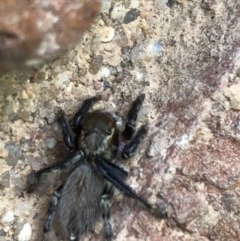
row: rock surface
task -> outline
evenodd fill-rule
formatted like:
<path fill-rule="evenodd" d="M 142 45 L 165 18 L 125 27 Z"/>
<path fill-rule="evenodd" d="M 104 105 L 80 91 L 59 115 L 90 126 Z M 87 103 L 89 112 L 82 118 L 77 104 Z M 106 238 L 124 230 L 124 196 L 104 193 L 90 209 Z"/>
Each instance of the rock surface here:
<path fill-rule="evenodd" d="M 84 31 L 88 28 L 98 14 L 100 9 L 100 0 L 75 0 L 71 1 L 61 0 L 62 1 L 54 0 L 46 0 L 44 1 L 34 0 L 30 2 L 26 0 L 22 0 L 21 3 L 16 6 L 16 1 L 12 0 L 0 0 L 0 71 L 12 70 L 15 68 L 19 70 L 36 67 L 52 60 L 73 47 L 82 36 Z"/>
<path fill-rule="evenodd" d="M 62 58 L 30 74 L 5 75 L 0 78 L 0 192 L 0 221 L 10 213 L 14 213 L 14 219 L 10 222 L 0 222 L 0 240 L 16 240 L 25 223 L 30 223 L 32 231 L 31 241 L 39 241 L 42 237 L 42 223 L 52 191 L 61 183 L 61 176 L 53 175 L 48 176 L 45 183 L 32 195 L 28 195 L 24 192 L 26 176 L 31 169 L 38 170 L 56 161 L 66 154 L 59 128 L 56 122 L 56 113 L 60 107 L 70 116 L 76 111 L 85 98 L 99 94 L 103 95 L 103 100 L 93 107 L 117 111 L 124 117 L 132 100 L 140 93 L 146 93 L 146 101 L 139 115 L 139 124 L 148 122 L 149 128 L 148 136 L 132 160 L 122 163 L 130 173 L 129 182 L 136 192 L 153 203 L 159 203 L 162 209 L 166 209 L 169 218 L 162 220 L 156 220 L 133 201 L 116 192 L 111 204 L 111 219 L 115 240 L 180 241 L 238 241 L 240 236 L 240 198 L 239 194 L 240 186 L 240 123 L 239 100 L 240 70 L 240 1 L 221 0 L 217 1 L 175 1 L 171 8 L 166 5 L 166 1 L 154 0 L 118 1 L 104 1 L 103 12 L 96 22 L 84 36 L 82 43 Z M 102 225 L 99 221 L 93 231 L 80 240 L 102 240 Z M 136 9 L 140 15 L 134 21 L 124 24 L 124 16 L 132 9 Z M 106 42 L 100 41 L 105 35 L 103 29 L 115 29 L 113 38 Z M 59 240 L 52 231 L 48 238 L 52 241 Z"/>

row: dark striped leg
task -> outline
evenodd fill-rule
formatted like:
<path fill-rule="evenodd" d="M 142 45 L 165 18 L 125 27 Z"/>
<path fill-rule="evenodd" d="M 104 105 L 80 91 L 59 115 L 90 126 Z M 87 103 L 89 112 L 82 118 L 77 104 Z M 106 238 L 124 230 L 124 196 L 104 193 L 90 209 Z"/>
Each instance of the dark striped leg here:
<path fill-rule="evenodd" d="M 110 221 L 110 212 L 109 201 L 113 195 L 113 188 L 111 184 L 110 186 L 106 186 L 106 187 L 102 195 L 101 200 L 101 204 L 102 216 L 104 223 L 104 231 L 105 241 L 111 241 L 113 236 L 112 229 Z"/>
<path fill-rule="evenodd" d="M 76 129 L 80 127 L 80 125 L 86 114 L 89 110 L 96 102 L 100 100 L 100 96 L 96 96 L 94 97 L 93 97 L 84 101 L 82 106 L 79 110 L 74 116 L 70 122 L 71 125 L 73 129 Z"/>
<path fill-rule="evenodd" d="M 122 133 L 123 138 L 126 140 L 130 140 L 132 137 L 135 131 L 136 126 L 136 122 L 139 111 L 142 106 L 143 102 L 145 98 L 145 96 L 144 94 L 140 94 L 135 101 L 133 101 L 132 105 L 128 113 L 127 118 L 127 123 L 126 123 L 124 131 Z"/>
<path fill-rule="evenodd" d="M 55 212 L 56 209 L 59 201 L 62 195 L 63 185 L 61 185 L 54 193 L 52 196 L 49 207 L 48 212 L 47 212 L 44 224 L 43 231 L 45 233 L 49 232 L 52 228 L 52 222 Z"/>
<path fill-rule="evenodd" d="M 33 192 L 35 187 L 39 184 L 40 180 L 48 173 L 52 171 L 57 170 L 64 168 L 68 168 L 66 167 L 73 169 L 84 159 L 84 155 L 82 151 L 79 150 L 71 153 L 65 158 L 62 161 L 54 163 L 54 164 L 41 170 L 37 172 L 31 172 L 27 177 L 27 192 L 29 193 Z"/>
<path fill-rule="evenodd" d="M 62 134 L 64 142 L 67 148 L 72 151 L 75 150 L 76 150 L 76 144 L 77 146 L 76 139 L 68 121 L 69 120 L 66 120 L 64 111 L 61 110 L 59 114 L 58 121 L 60 127 L 62 131 Z"/>
<path fill-rule="evenodd" d="M 137 132 L 136 134 L 128 144 L 124 146 L 124 148 L 122 152 L 122 158 L 125 159 L 131 158 L 135 153 L 140 143 L 143 139 L 147 133 L 147 128 L 144 124 Z"/>
<path fill-rule="evenodd" d="M 97 160 L 96 164 L 98 169 L 103 176 L 120 191 L 125 195 L 130 197 L 134 199 L 143 204 L 146 208 L 151 209 L 152 209 L 151 205 L 145 200 L 140 197 L 133 191 L 131 187 L 130 187 L 126 184 L 124 178 L 125 180 L 127 176 L 127 172 L 122 169 L 116 165 L 112 163 L 112 165 L 106 165 L 105 160 L 99 157 Z"/>

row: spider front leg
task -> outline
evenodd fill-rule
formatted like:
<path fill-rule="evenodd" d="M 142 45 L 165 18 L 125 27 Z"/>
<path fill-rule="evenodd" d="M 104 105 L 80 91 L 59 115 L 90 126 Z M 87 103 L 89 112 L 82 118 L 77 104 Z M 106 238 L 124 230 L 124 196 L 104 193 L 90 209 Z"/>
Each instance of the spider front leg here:
<path fill-rule="evenodd" d="M 128 159 L 132 157 L 137 149 L 139 145 L 147 133 L 147 128 L 144 124 L 137 132 L 136 134 L 128 144 L 124 146 L 124 148 L 122 152 L 122 158 L 124 159 Z"/>
<path fill-rule="evenodd" d="M 143 102 L 145 98 L 145 96 L 146 95 L 142 94 L 137 97 L 137 98 L 132 104 L 132 105 L 128 113 L 127 118 L 127 123 L 126 123 L 124 131 L 122 133 L 123 138 L 126 140 L 130 140 L 132 137 L 135 131 L 136 126 L 136 122 L 139 111 L 142 106 Z"/>
<path fill-rule="evenodd" d="M 60 127 L 62 131 L 62 134 L 64 142 L 67 147 L 70 151 L 76 150 L 76 139 L 70 126 L 68 120 L 66 120 L 64 111 L 61 110 L 59 114 L 58 121 Z"/>
<path fill-rule="evenodd" d="M 104 231 L 105 241 L 111 241 L 113 236 L 112 229 L 110 221 L 110 212 L 109 201 L 113 195 L 113 189 L 112 185 L 106 185 L 106 186 L 102 195 L 101 200 L 100 207 L 101 205 L 102 212 L 102 216 L 104 223 Z"/>
<path fill-rule="evenodd" d="M 100 96 L 97 96 L 90 98 L 84 101 L 82 106 L 79 110 L 74 116 L 70 122 L 70 124 L 74 130 L 79 129 L 82 121 L 84 118 L 86 114 L 89 110 L 95 103 L 101 99 L 101 97 Z"/>
<path fill-rule="evenodd" d="M 49 208 L 47 212 L 44 224 L 43 231 L 45 233 L 49 232 L 52 228 L 52 222 L 55 212 L 56 209 L 59 201 L 62 195 L 63 187 L 65 185 L 61 185 L 54 193 L 52 196 L 50 203 Z"/>

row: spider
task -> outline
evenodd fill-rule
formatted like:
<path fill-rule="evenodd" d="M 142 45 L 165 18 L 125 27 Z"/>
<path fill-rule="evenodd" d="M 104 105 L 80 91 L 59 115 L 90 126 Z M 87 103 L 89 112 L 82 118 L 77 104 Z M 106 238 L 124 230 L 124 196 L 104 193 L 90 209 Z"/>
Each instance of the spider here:
<path fill-rule="evenodd" d="M 120 154 L 123 159 L 128 159 L 132 157 L 140 143 L 147 133 L 147 125 L 142 125 L 135 133 L 137 116 L 146 95 L 141 94 L 133 102 L 127 116 L 127 120 L 123 131 L 118 127 L 116 115 L 110 113 L 102 110 L 96 110 L 92 112 L 88 112 L 95 102 L 100 101 L 100 97 L 93 97 L 84 101 L 82 106 L 70 121 L 67 120 L 63 111 L 61 109 L 58 119 L 62 132 L 64 143 L 71 152 L 63 160 L 56 163 L 37 172 L 31 172 L 27 177 L 28 188 L 27 192 L 31 193 L 47 173 L 59 169 L 66 168 L 70 168 L 71 174 L 61 186 L 56 190 L 52 196 L 46 216 L 43 229 L 44 234 L 51 230 L 55 212 L 61 227 L 62 235 L 70 240 L 78 240 L 84 234 L 92 229 L 97 219 L 102 215 L 105 240 L 112 240 L 113 234 L 110 222 L 110 212 L 109 201 L 113 195 L 114 187 L 126 195 L 136 200 L 145 206 L 151 213 L 155 212 L 151 204 L 136 194 L 125 182 L 129 173 L 113 162 Z"/>

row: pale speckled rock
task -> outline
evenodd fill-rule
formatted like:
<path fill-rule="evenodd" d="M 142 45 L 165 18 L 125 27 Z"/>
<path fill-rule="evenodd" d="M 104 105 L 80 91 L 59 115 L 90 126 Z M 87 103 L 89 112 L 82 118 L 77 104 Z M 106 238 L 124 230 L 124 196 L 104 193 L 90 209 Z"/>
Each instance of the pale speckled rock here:
<path fill-rule="evenodd" d="M 132 49 L 130 57 L 131 57 L 132 62 L 138 63 L 141 62 L 148 62 L 154 59 L 155 57 L 160 56 L 161 50 L 162 48 L 160 42 L 153 42 L 149 40 L 145 40 L 145 41 L 138 44 Z"/>
<path fill-rule="evenodd" d="M 121 26 L 116 26 L 115 29 L 115 33 L 113 41 L 120 47 L 127 46 L 128 42 L 128 39 L 126 35 L 122 26 L 120 25 Z"/>
<path fill-rule="evenodd" d="M 46 146 L 50 149 L 53 149 L 56 145 L 57 142 L 55 138 L 49 138 L 46 140 L 45 141 Z"/>
<path fill-rule="evenodd" d="M 20 198 L 16 200 L 14 207 L 14 211 L 15 215 L 21 218 L 28 217 L 30 215 L 31 207 L 30 203 L 26 200 L 24 200 Z"/>
<path fill-rule="evenodd" d="M 141 1 L 137 0 L 130 0 L 125 2 L 128 2 L 129 4 L 128 8 L 132 9 L 136 9 L 139 8 L 139 7 L 141 3 Z"/>
<path fill-rule="evenodd" d="M 0 176 L 0 185 L 4 188 L 9 188 L 10 186 L 10 176 L 9 171 L 5 171 L 7 172 L 3 172 Z"/>
<path fill-rule="evenodd" d="M 101 75 L 104 79 L 105 78 L 109 77 L 110 73 L 110 72 L 109 68 L 105 67 L 102 67 L 101 70 Z"/>
<path fill-rule="evenodd" d="M 102 0 L 102 2 L 101 13 L 106 14 L 108 14 L 111 7 L 111 2 L 113 1 L 109 0 Z"/>
<path fill-rule="evenodd" d="M 115 34 L 115 29 L 112 27 L 103 27 L 100 31 L 101 35 L 100 38 L 101 42 L 106 43 L 106 42 L 110 42 L 113 38 Z"/>
<path fill-rule="evenodd" d="M 236 110 L 240 110 L 240 86 L 238 83 L 237 85 L 233 85 L 228 88 L 225 92 L 225 96 L 229 98 L 230 100 L 230 104 L 232 109 Z"/>
<path fill-rule="evenodd" d="M 92 56 L 89 67 L 89 72 L 94 75 L 98 73 L 102 65 L 103 60 L 103 56 L 101 55 L 96 55 Z"/>
<path fill-rule="evenodd" d="M 32 230 L 30 223 L 25 223 L 23 227 L 18 236 L 18 241 L 27 241 L 31 240 Z"/>
<path fill-rule="evenodd" d="M 116 2 L 113 7 L 113 9 L 111 13 L 111 17 L 114 19 L 118 19 L 123 18 L 124 14 L 126 11 L 126 9 L 124 5 L 121 1 L 117 2 Z"/>
<path fill-rule="evenodd" d="M 15 217 L 14 216 L 14 212 L 12 211 L 7 211 L 4 215 L 1 220 L 2 223 L 10 223 L 14 221 Z"/>
<path fill-rule="evenodd" d="M 166 6 L 166 5 L 169 0 L 154 0 L 154 4 L 155 8 L 160 10 L 161 9 L 165 6 Z"/>

